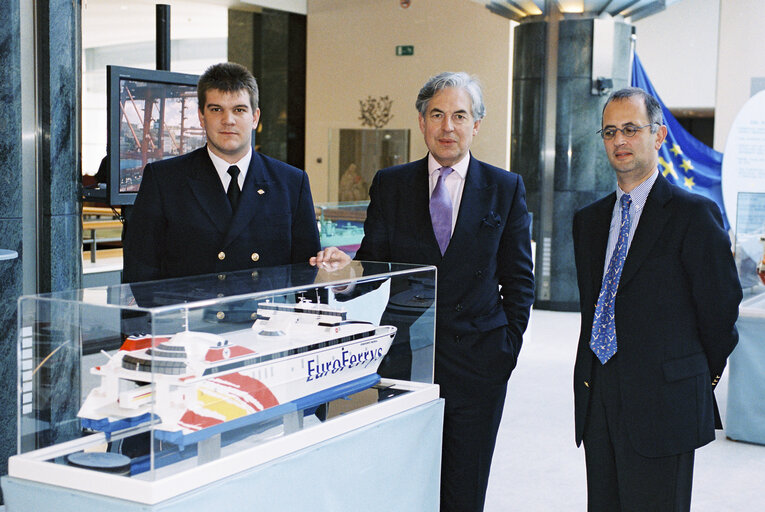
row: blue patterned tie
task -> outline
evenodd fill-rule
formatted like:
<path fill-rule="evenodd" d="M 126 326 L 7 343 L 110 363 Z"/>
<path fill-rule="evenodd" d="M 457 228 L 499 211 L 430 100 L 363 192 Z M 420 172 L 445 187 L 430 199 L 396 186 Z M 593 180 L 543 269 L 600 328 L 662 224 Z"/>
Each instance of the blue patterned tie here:
<path fill-rule="evenodd" d="M 454 170 L 449 167 L 442 167 L 437 181 L 432 193 L 429 206 L 434 233 L 442 255 L 444 254 L 449 244 L 452 228 L 452 204 L 445 182 L 446 177 Z"/>
<path fill-rule="evenodd" d="M 590 343 L 591 348 L 603 365 L 617 352 L 617 341 L 616 336 L 614 303 L 624 263 L 626 259 L 631 220 L 629 212 L 631 198 L 627 193 L 621 196 L 621 223 L 618 238 L 604 278 L 596 306 Z"/>

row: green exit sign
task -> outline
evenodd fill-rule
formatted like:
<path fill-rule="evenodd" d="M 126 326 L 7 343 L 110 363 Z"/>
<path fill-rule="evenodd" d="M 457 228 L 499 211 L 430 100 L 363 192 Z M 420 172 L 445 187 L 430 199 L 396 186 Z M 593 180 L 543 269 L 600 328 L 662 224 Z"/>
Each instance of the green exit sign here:
<path fill-rule="evenodd" d="M 396 46 L 396 55 L 399 56 L 410 56 L 414 54 L 414 46 L 412 45 L 398 45 L 400 46 Z"/>

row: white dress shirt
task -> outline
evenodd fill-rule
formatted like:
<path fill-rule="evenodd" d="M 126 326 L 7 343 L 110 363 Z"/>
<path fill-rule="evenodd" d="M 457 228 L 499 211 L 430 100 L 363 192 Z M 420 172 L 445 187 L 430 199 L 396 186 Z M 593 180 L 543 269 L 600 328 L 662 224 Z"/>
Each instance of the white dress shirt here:
<path fill-rule="evenodd" d="M 207 150 L 211 160 L 220 178 L 224 191 L 227 191 L 231 179 L 231 175 L 227 173 L 230 166 L 235 165 L 239 168 L 238 182 L 240 190 L 243 190 L 243 186 L 252 156 L 252 148 L 250 148 L 247 154 L 240 160 L 233 164 L 227 162 L 213 153 L 210 149 L 208 144 Z"/>
<path fill-rule="evenodd" d="M 649 194 L 658 176 L 658 169 L 655 168 L 651 176 L 632 190 L 629 195 L 631 199 L 630 210 L 630 228 L 627 247 L 628 252 L 634 236 L 641 215 L 646 203 Z M 617 185 L 616 194 L 616 200 L 612 214 L 603 275 L 605 276 L 607 269 L 618 239 L 621 222 L 621 197 L 626 193 Z"/>
<path fill-rule="evenodd" d="M 446 177 L 445 182 L 452 204 L 452 234 L 455 228 L 463 191 L 470 158 L 470 152 L 466 156 L 452 167 L 454 171 Z M 431 196 L 436 185 L 442 165 L 436 161 L 432 154 L 429 153 L 428 160 L 429 184 L 429 197 Z"/>

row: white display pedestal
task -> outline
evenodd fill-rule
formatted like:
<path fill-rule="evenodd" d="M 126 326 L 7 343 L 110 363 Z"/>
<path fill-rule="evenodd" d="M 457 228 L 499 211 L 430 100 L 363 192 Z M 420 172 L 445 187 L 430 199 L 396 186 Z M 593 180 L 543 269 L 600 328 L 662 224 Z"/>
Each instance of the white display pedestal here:
<path fill-rule="evenodd" d="M 114 512 L 157 511 L 168 512 L 184 512 L 222 510 L 289 512 L 307 509 L 314 510 L 382 512 L 416 512 L 437 511 L 439 507 L 439 484 L 444 400 L 436 399 L 400 413 L 379 420 L 295 452 L 167 500 L 151 505 L 9 476 L 3 478 L 2 484 L 7 512 L 81 512 L 89 510 L 107 510 Z"/>
<path fill-rule="evenodd" d="M 736 325 L 739 333 L 739 342 L 729 359 L 729 377 L 727 407 L 725 430 L 727 437 L 734 440 L 765 444 L 765 410 L 762 406 L 762 398 L 765 393 L 765 293 L 743 301 L 739 310 L 739 318 Z"/>

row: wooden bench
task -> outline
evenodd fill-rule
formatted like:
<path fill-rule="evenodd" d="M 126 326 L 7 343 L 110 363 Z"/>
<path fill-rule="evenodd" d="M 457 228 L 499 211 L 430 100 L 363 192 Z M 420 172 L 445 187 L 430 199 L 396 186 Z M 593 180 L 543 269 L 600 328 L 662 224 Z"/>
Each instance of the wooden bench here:
<path fill-rule="evenodd" d="M 97 244 L 107 242 L 117 242 L 121 241 L 121 236 L 98 238 L 97 234 L 100 230 L 117 229 L 121 230 L 123 226 L 122 221 L 115 217 L 120 214 L 110 208 L 106 207 L 83 206 L 83 217 L 82 224 L 83 234 L 89 231 L 89 238 L 83 237 L 83 245 L 89 244 L 90 248 L 90 252 L 84 250 L 83 255 L 89 258 L 92 263 L 96 263 L 98 250 Z M 110 256 L 117 251 L 121 254 L 121 248 L 115 249 L 101 249 L 101 256 Z"/>

